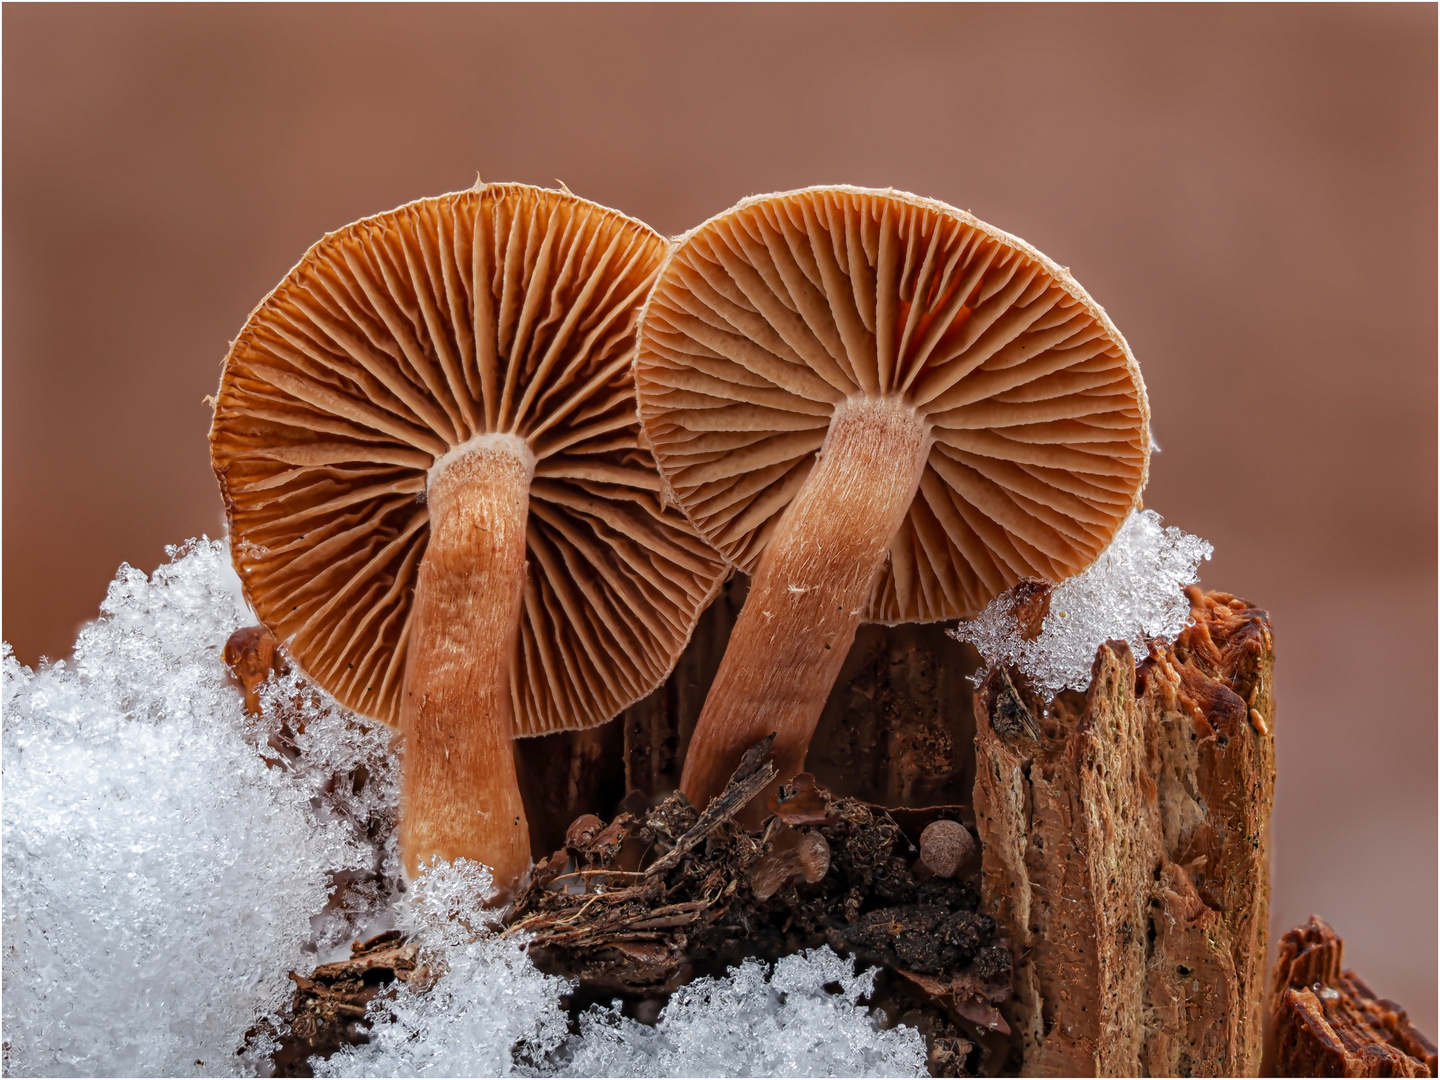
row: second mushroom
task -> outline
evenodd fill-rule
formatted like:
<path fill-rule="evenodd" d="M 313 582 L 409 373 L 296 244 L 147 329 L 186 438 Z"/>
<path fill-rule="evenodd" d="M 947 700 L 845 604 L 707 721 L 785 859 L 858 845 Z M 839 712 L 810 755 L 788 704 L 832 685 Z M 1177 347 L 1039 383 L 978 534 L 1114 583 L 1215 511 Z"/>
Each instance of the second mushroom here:
<path fill-rule="evenodd" d="M 662 496 L 660 479 L 639 438 L 631 370 L 637 314 L 666 249 L 663 239 L 640 223 L 565 193 L 514 185 L 490 185 L 401 207 L 325 236 L 253 313 L 226 359 L 211 435 L 213 459 L 229 515 L 233 556 L 249 601 L 309 677 L 359 713 L 398 725 L 403 733 L 402 857 L 409 873 L 440 858 L 466 857 L 491 865 L 502 897 L 521 879 L 531 861 L 511 738 L 604 723 L 664 680 L 721 579 L 725 567 Z"/>
<path fill-rule="evenodd" d="M 1068 273 L 1026 244 L 944 204 L 893 191 L 819 187 L 747 200 L 682 237 L 662 269 L 643 313 L 635 371 L 641 419 L 658 464 L 691 521 L 733 564 L 753 575 L 751 588 L 693 735 L 684 765 L 681 788 L 697 806 L 716 795 L 744 749 L 775 731 L 774 757 L 781 779 L 797 774 L 825 702 L 861 622 L 927 621 L 971 616 L 1023 576 L 1059 581 L 1092 563 L 1139 500 L 1149 465 L 1148 407 L 1138 368 L 1119 332 Z"/>

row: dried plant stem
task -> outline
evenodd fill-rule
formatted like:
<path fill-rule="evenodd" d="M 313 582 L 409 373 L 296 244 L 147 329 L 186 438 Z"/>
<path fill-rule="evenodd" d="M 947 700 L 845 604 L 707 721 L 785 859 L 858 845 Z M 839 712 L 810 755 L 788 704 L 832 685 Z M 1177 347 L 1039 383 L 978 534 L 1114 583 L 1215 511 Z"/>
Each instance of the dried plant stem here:
<path fill-rule="evenodd" d="M 474 859 L 493 867 L 500 892 L 508 893 L 530 867 L 528 831 L 514 766 L 511 675 L 522 602 L 529 492 L 535 461 L 522 440 L 511 436 L 485 436 L 443 458 L 431 472 L 428 497 L 431 535 L 417 581 L 401 710 L 404 756 L 401 838 L 403 862 L 411 875 L 433 857 Z"/>
<path fill-rule="evenodd" d="M 919 414 L 899 399 L 855 398 L 837 408 L 819 458 L 769 540 L 698 723 L 684 767 L 681 788 L 696 806 L 703 806 L 719 792 L 746 748 L 775 732 L 773 759 L 781 780 L 801 772 L 811 736 L 852 643 L 890 545 L 915 496 L 931 442 L 927 424 Z"/>

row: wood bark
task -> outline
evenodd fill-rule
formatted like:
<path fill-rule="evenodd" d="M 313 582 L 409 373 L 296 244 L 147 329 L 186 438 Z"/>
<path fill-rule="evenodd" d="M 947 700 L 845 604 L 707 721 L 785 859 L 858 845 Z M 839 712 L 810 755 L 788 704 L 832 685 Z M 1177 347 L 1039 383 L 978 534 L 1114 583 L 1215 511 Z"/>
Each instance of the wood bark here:
<path fill-rule="evenodd" d="M 1109 642 L 1098 650 L 1088 691 L 1041 702 L 1011 672 L 993 670 L 975 694 L 977 765 L 975 813 L 983 848 L 982 907 L 1007 931 L 1016 949 L 1015 998 L 1007 1006 L 1026 1075 L 1252 1075 L 1259 1069 L 1266 923 L 1269 897 L 1267 828 L 1274 788 L 1272 645 L 1267 615 L 1226 594 L 1191 592 L 1194 622 L 1171 647 L 1156 645 L 1138 666 L 1125 643 Z"/>

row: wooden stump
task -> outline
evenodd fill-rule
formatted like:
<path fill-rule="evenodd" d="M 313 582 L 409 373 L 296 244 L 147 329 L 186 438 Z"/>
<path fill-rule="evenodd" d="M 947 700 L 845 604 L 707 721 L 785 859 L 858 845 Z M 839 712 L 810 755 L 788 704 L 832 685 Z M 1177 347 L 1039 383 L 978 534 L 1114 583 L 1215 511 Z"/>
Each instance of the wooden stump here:
<path fill-rule="evenodd" d="M 1015 1040 L 1011 1067 L 1032 1075 L 1253 1075 L 1259 1068 L 1269 890 L 1267 830 L 1274 789 L 1272 641 L 1267 614 L 1227 594 L 1190 592 L 1195 625 L 1137 662 L 1122 642 L 1098 650 L 1088 691 L 1041 703 L 1015 672 L 992 671 L 974 694 L 963 680 L 981 666 L 973 650 L 948 639 L 938 626 L 863 627 L 822 718 L 806 766 L 833 791 L 889 807 L 926 807 L 972 801 L 983 850 L 982 909 L 997 921 L 1015 956 L 1015 999 L 1005 1007 Z M 744 595 L 744 578 L 735 578 L 710 609 L 668 684 L 622 716 L 628 788 L 652 801 L 674 788 L 694 724 Z"/>
<path fill-rule="evenodd" d="M 844 874 L 827 885 L 801 885 L 787 862 L 777 891 L 769 863 L 794 857 L 722 820 L 688 856 L 705 879 L 728 866 L 735 881 L 723 893 L 737 918 L 699 901 L 675 904 L 667 889 L 638 899 L 634 922 L 597 907 L 592 926 L 566 925 L 565 949 L 606 932 L 679 934 L 675 941 L 610 954 L 600 984 L 632 994 L 669 989 L 708 950 L 712 965 L 751 953 L 775 956 L 819 939 L 883 965 L 893 978 L 876 994 L 882 1008 L 925 1031 L 933 1074 L 1112 1075 L 1254 1075 L 1261 1066 L 1261 1024 L 1268 901 L 1267 826 L 1274 794 L 1273 645 L 1267 614 L 1227 594 L 1189 591 L 1194 623 L 1169 647 L 1155 646 L 1137 663 L 1124 642 L 1098 649 L 1088 690 L 1041 702 L 1014 670 L 991 670 L 974 692 L 965 678 L 980 670 L 979 655 L 932 626 L 862 627 L 820 722 L 807 764 L 815 775 L 791 795 L 823 790 L 832 812 L 795 811 L 799 829 L 843 819 L 851 824 L 825 841 Z M 515 752 L 541 878 L 573 859 L 636 878 L 627 832 L 660 829 L 672 811 L 703 822 L 674 792 L 688 742 L 746 591 L 738 576 L 708 610 L 664 687 L 598 729 L 517 741 Z M 1340 941 L 1317 919 L 1284 937 L 1271 990 L 1269 1064 L 1281 1075 L 1435 1075 L 1435 1050 L 1395 1006 L 1340 969 Z M 978 950 L 971 966 L 940 979 L 912 972 L 871 941 L 874 922 L 905 930 L 910 954 L 924 944 L 923 917 L 973 918 L 978 883 Z M 328 966 L 298 983 L 291 1036 L 327 1054 L 359 1007 Z M 918 836 L 937 819 L 971 825 L 981 844 L 980 881 L 956 879 L 951 897 L 912 866 Z M 1023 582 L 1030 601 L 1045 600 L 1046 586 Z M 689 941 L 706 914 L 711 932 Z M 582 963 L 570 975 L 595 977 Z M 632 887 L 608 898 L 628 902 Z"/>
<path fill-rule="evenodd" d="M 1305 925 L 1288 931 L 1279 941 L 1268 1006 L 1271 1021 L 1267 1056 L 1272 1076 L 1426 1077 L 1437 1074 L 1436 1047 L 1411 1026 L 1404 1010 L 1394 1002 L 1379 998 L 1354 972 L 1341 969 L 1343 942 L 1323 920 L 1314 915 Z"/>
<path fill-rule="evenodd" d="M 1230 595 L 1190 590 L 1194 625 L 1136 662 L 1126 644 L 1112 641 L 1097 651 L 1089 690 L 1040 701 L 1016 671 L 992 670 L 974 693 L 964 680 L 981 666 L 977 654 L 933 626 L 863 627 L 822 717 L 807 764 L 819 782 L 837 793 L 892 808 L 950 805 L 963 820 L 975 820 L 982 847 L 982 910 L 995 919 L 1014 956 L 1014 998 L 1004 1008 L 1014 1035 L 1010 1067 L 1031 1075 L 1252 1075 L 1259 1069 L 1268 899 L 1267 828 L 1274 788 L 1272 641 L 1267 614 Z M 556 845 L 570 819 L 589 811 L 609 819 L 621 806 L 613 755 L 624 750 L 626 805 L 636 810 L 675 789 L 685 749 L 746 591 L 737 575 L 707 612 L 669 682 L 603 729 L 519 744 L 528 809 L 537 825 L 536 850 Z"/>
<path fill-rule="evenodd" d="M 1266 827 L 1273 801 L 1272 642 L 1267 615 L 1224 593 L 1191 594 L 1194 622 L 1170 648 L 1159 646 L 1137 666 L 1126 644 L 1111 642 L 1098 650 L 1088 691 L 1041 703 L 1011 672 L 993 670 L 976 693 L 977 749 L 975 812 L 983 849 L 982 906 L 1010 936 L 1016 952 L 1015 997 L 1007 1006 L 1026 1075 L 1253 1075 L 1260 1065 L 1263 980 L 1269 893 Z"/>
<path fill-rule="evenodd" d="M 894 626 L 862 625 L 813 736 L 805 768 L 832 791 L 889 807 L 923 807 L 969 803 L 974 781 L 974 723 L 970 677 L 981 665 L 976 650 L 949 637 L 940 623 Z M 616 722 L 623 728 L 626 787 L 654 801 L 677 788 L 686 749 L 748 589 L 748 579 L 737 573 L 704 614 L 670 678 L 662 687 L 624 712 Z"/>

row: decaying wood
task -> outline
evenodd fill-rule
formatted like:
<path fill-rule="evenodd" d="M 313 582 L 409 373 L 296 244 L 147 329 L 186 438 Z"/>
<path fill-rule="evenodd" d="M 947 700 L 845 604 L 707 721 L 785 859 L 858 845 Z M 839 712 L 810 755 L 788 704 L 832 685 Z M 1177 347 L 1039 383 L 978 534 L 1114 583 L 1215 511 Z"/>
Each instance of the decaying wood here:
<path fill-rule="evenodd" d="M 969 804 L 974 781 L 972 688 L 966 679 L 981 665 L 974 647 L 956 641 L 938 624 L 862 625 L 824 708 L 804 766 L 826 788 L 887 807 Z M 627 789 L 654 800 L 676 789 L 688 743 L 747 591 L 748 579 L 738 574 L 729 580 L 704 614 L 669 680 L 658 690 L 621 714 Z"/>
<path fill-rule="evenodd" d="M 326 1058 L 346 1046 L 367 1043 L 371 1018 L 366 1017 L 369 1003 L 397 981 L 421 987 L 430 977 L 428 970 L 417 964 L 417 949 L 398 931 L 392 930 L 352 945 L 350 959 L 317 966 L 308 978 L 290 974 L 296 990 L 271 1061 L 276 1077 L 313 1077 L 310 1058 L 317 1055 Z"/>
<path fill-rule="evenodd" d="M 1170 647 L 1156 645 L 1137 667 L 1127 645 L 1111 642 L 1097 652 L 1089 691 L 1040 702 L 1012 672 L 993 670 L 976 693 L 977 747 L 976 819 L 983 850 L 982 907 L 1018 947 L 1014 999 L 1005 1006 L 1028 1075 L 1246 1075 L 1259 1069 L 1266 922 L 1269 896 L 1266 828 L 1273 800 L 1272 643 L 1266 614 L 1226 594 L 1191 592 L 1193 622 Z"/>
<path fill-rule="evenodd" d="M 776 776 L 776 769 L 766 758 L 775 737 L 771 735 L 746 752 L 727 785 L 698 817 L 694 825 L 678 838 L 670 849 L 645 868 L 644 875 L 650 879 L 671 870 L 700 843 L 706 841 L 719 826 L 734 819 Z"/>
<path fill-rule="evenodd" d="M 561 845 L 571 821 L 585 813 L 597 813 L 609 817 L 626 793 L 624 773 L 616 766 L 624 752 L 624 733 L 620 718 L 594 728 L 558 732 L 548 735 L 515 739 L 514 749 L 517 777 L 529 824 L 532 857 L 538 860 Z"/>
<path fill-rule="evenodd" d="M 1354 972 L 1341 969 L 1343 942 L 1324 921 L 1314 915 L 1307 923 L 1281 936 L 1267 1004 L 1270 1020 L 1268 1059 L 1271 1075 L 1298 1077 L 1344 1076 L 1351 1077 L 1423 1077 L 1436 1075 L 1436 1047 L 1410 1025 L 1406 1012 L 1393 1002 L 1379 998 Z"/>
<path fill-rule="evenodd" d="M 708 608 L 702 613 L 691 638 L 670 676 L 660 688 L 625 710 L 617 721 L 623 729 L 625 788 L 653 800 L 677 789 L 686 749 L 748 590 L 748 577 L 737 574 L 728 579 Z"/>
<path fill-rule="evenodd" d="M 931 1074 L 1254 1074 L 1258 1066 L 1268 893 L 1266 829 L 1274 787 L 1272 642 L 1266 614 L 1226 594 L 1191 592 L 1194 622 L 1171 647 L 1156 646 L 1137 664 L 1124 644 L 1110 643 L 1098 650 L 1088 691 L 1041 703 L 1014 671 L 991 671 L 973 696 L 963 678 L 979 668 L 977 656 L 933 627 L 863 627 L 822 718 L 804 774 L 783 788 L 760 832 L 746 832 L 733 815 L 772 775 L 758 750 L 702 817 L 675 789 L 683 754 L 745 590 L 737 577 L 709 609 L 669 683 L 610 724 L 588 731 L 516 741 L 516 754 L 538 861 L 532 883 L 512 909 L 509 932 L 527 931 L 538 965 L 580 980 L 579 1001 L 616 993 L 655 1002 L 698 973 L 718 972 L 748 955 L 772 959 L 821 942 L 882 967 L 872 1004 L 925 1034 Z M 1284 938 L 1270 1002 L 1282 1075 L 1425 1075 L 1435 1051 L 1394 1006 L 1339 969 L 1340 942 L 1317 920 Z M 326 964 L 298 983 L 293 1018 L 275 1060 L 279 1075 L 301 1075 L 308 1057 L 364 1038 L 356 1009 L 410 970 L 386 957 L 404 943 L 385 936 L 356 947 L 363 968 Z M 921 834 L 938 819 L 961 823 L 980 836 L 981 860 L 947 882 L 918 857 Z M 1036 629 L 1049 592 L 1024 584 L 1017 616 Z M 297 752 L 284 726 L 271 742 L 281 767 Z"/>

